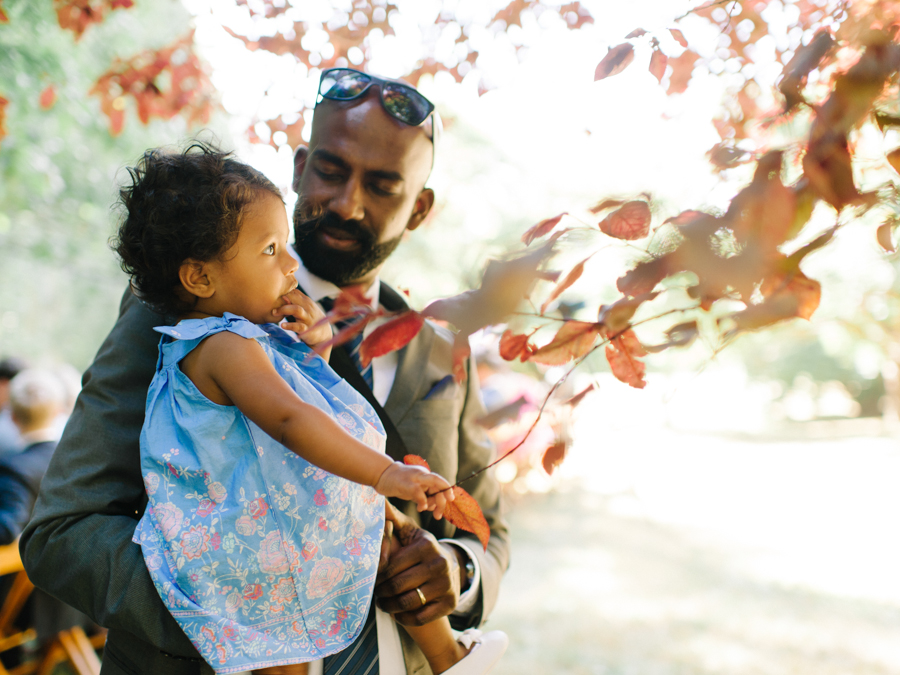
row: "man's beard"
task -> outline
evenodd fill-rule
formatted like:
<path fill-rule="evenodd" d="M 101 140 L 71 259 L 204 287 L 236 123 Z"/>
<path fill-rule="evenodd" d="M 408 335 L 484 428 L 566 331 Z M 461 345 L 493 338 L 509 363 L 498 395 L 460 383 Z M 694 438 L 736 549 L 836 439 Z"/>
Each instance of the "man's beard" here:
<path fill-rule="evenodd" d="M 295 240 L 295 248 L 306 269 L 317 276 L 338 286 L 349 285 L 356 282 L 383 263 L 399 245 L 403 235 L 382 243 L 377 243 L 374 234 L 355 220 L 344 220 L 329 210 L 319 217 L 304 219 L 299 209 L 295 209 L 294 218 Z M 358 242 L 359 247 L 354 251 L 340 251 L 323 244 L 316 235 L 317 231 L 323 227 L 344 232 Z"/>

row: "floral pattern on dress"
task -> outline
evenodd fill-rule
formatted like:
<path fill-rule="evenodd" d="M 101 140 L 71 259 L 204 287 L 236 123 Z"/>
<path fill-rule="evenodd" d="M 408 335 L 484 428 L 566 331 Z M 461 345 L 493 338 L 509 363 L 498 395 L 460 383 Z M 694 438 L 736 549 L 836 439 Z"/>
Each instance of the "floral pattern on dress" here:
<path fill-rule="evenodd" d="M 141 462 L 149 504 L 134 534 L 142 547 L 147 567 L 164 603 L 206 661 L 220 674 L 313 660 L 343 649 L 356 638 L 369 611 L 384 522 L 384 502 L 374 489 L 341 479 L 311 464 L 269 437 L 235 408 L 210 403 L 181 372 L 177 363 L 208 335 L 225 329 L 259 342 L 278 371 L 303 400 L 328 412 L 354 437 L 383 452 L 384 434 L 377 416 L 365 401 L 304 344 L 292 342 L 277 326 L 258 326 L 228 313 L 223 318 L 183 321 L 176 328 L 157 328 L 163 335 L 160 362 L 148 394 L 145 422 L 141 437 Z"/>

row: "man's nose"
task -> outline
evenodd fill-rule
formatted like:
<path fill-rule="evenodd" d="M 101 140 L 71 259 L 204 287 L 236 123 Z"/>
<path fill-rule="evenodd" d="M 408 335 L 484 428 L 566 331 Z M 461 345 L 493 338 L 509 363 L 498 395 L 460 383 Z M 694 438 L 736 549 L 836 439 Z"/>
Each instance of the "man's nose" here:
<path fill-rule="evenodd" d="M 359 181 L 351 178 L 343 185 L 342 190 L 331 199 L 328 205 L 328 209 L 333 212 L 344 220 L 362 221 L 364 213 L 362 186 Z"/>

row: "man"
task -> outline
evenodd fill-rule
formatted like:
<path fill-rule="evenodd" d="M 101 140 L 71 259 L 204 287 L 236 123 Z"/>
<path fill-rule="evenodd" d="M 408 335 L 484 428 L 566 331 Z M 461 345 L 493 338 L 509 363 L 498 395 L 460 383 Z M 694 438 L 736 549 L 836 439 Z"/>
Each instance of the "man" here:
<path fill-rule="evenodd" d="M 209 671 L 156 594 L 139 549 L 130 539 L 146 501 L 140 473 L 138 440 L 147 388 L 155 368 L 158 337 L 150 328 L 168 322 L 125 293 L 118 321 L 85 376 L 82 393 L 43 483 L 33 519 L 22 537 L 23 560 L 33 581 L 109 628 L 102 673 L 197 673 Z M 409 102 L 414 90 L 397 91 L 398 84 L 378 81 L 349 100 L 324 100 L 316 115 L 309 149 L 298 149 L 295 186 L 300 197 L 295 215 L 299 254 L 311 273 L 300 282 L 306 291 L 324 298 L 336 286 L 362 282 L 389 309 L 403 305 L 397 293 L 374 283 L 383 262 L 406 229 L 416 229 L 431 208 L 434 193 L 423 187 L 432 163 L 434 118 L 416 126 L 398 119 L 382 101 L 382 92 L 398 94 L 392 101 Z M 376 592 L 382 608 L 404 623 L 423 623 L 456 610 L 461 588 L 469 587 L 469 608 L 452 619 L 458 627 L 477 625 L 486 618 L 495 601 L 500 577 L 507 566 L 507 531 L 501 519 L 498 485 L 485 474 L 466 486 L 480 502 L 492 527 L 492 542 L 486 555 L 473 538 L 459 536 L 460 546 L 438 542 L 434 535 L 455 537 L 454 529 L 445 523 L 400 518 L 396 532 L 404 546 L 382 571 Z M 379 367 L 373 385 L 383 400 L 387 420 L 394 428 L 388 451 L 421 454 L 437 472 L 452 480 L 486 464 L 492 453 L 475 421 L 482 413 L 474 367 L 467 386 L 447 385 L 451 367 L 449 338 L 429 326 L 408 347 Z M 428 673 L 423 657 L 404 639 L 404 657 L 408 673 Z M 370 640 L 361 638 L 341 658 L 371 657 Z M 341 373 L 378 403 L 360 373 L 351 368 Z M 325 668 L 353 672 L 334 659 Z M 323 294 L 312 287 L 318 281 L 327 289 Z M 330 84 L 323 94 L 336 94 Z"/>

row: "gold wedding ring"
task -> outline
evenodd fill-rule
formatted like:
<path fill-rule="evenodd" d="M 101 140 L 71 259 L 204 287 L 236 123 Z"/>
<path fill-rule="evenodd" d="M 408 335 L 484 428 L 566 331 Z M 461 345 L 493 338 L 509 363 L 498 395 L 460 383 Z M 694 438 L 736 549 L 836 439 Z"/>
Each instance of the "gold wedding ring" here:
<path fill-rule="evenodd" d="M 418 588 L 415 589 L 418 595 L 421 602 L 422 606 L 426 605 L 427 602 L 425 597 L 420 588 L 416 587 Z"/>

